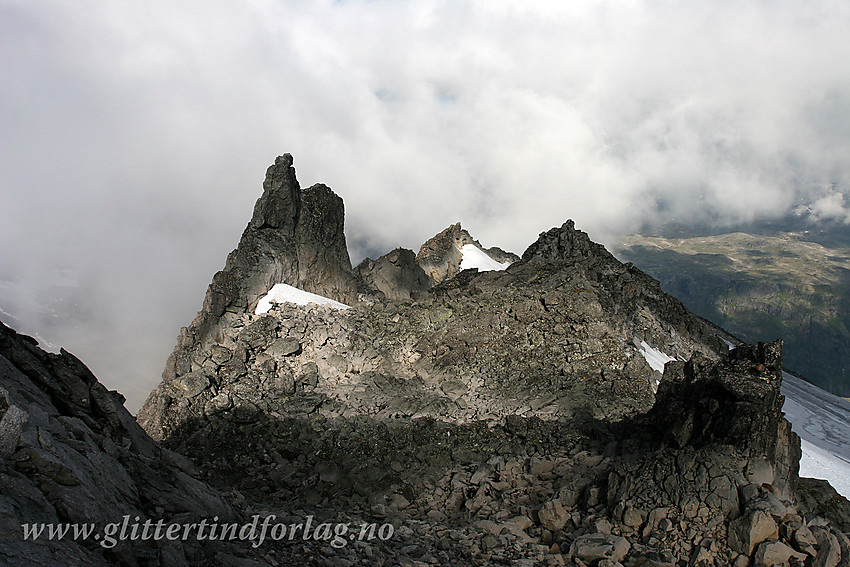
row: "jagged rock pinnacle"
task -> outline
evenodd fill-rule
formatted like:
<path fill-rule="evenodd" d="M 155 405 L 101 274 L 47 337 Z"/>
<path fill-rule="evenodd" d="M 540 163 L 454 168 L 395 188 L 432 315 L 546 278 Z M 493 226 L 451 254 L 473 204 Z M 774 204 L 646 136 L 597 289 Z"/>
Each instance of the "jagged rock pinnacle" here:
<path fill-rule="evenodd" d="M 344 234 L 344 203 L 328 186 L 317 184 L 302 191 L 296 177 L 291 154 L 283 154 L 267 169 L 262 195 L 255 204 L 253 215 L 244 232 L 236 249 L 228 255 L 224 269 L 215 274 L 205 296 L 202 308 L 190 326 L 182 330 L 175 349 L 167 362 L 163 377 L 165 384 L 187 375 L 193 391 L 197 388 L 205 389 L 210 382 L 195 355 L 221 339 L 223 330 L 243 314 L 252 311 L 260 298 L 276 284 L 283 283 L 345 303 L 355 300 L 359 285 L 351 266 Z M 139 412 L 139 419 L 157 439 L 159 428 L 158 423 L 163 407 L 171 403 L 158 389 L 149 398 Z"/>
<path fill-rule="evenodd" d="M 274 228 L 293 235 L 299 212 L 300 189 L 293 166 L 293 157 L 289 154 L 285 154 L 276 158 L 275 163 L 268 168 L 263 185 L 264 192 L 255 205 L 253 215 L 248 226 L 256 229 L 269 228 Z"/>

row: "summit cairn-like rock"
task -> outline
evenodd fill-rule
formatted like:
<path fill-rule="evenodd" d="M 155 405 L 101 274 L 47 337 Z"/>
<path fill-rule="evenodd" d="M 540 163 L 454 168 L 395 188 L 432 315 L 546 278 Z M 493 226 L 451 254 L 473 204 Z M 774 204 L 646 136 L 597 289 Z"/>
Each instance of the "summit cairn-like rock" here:
<path fill-rule="evenodd" d="M 537 241 L 530 246 L 522 255 L 522 260 L 526 262 L 536 259 L 551 260 L 573 260 L 594 258 L 600 261 L 611 261 L 619 263 L 602 245 L 591 241 L 588 235 L 582 231 L 576 229 L 574 221 L 569 219 L 560 227 L 551 229 L 545 233 L 541 233 Z"/>

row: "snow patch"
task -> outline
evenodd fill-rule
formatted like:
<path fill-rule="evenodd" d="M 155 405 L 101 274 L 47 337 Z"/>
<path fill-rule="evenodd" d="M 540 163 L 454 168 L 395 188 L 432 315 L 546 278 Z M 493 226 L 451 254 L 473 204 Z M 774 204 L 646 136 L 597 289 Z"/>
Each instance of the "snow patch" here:
<path fill-rule="evenodd" d="M 481 271 L 498 271 L 506 269 L 512 262 L 500 263 L 493 259 L 482 250 L 473 244 L 464 244 L 461 249 L 462 257 L 460 265 L 460 270 L 475 268 Z"/>
<path fill-rule="evenodd" d="M 802 457 L 800 463 L 800 476 L 827 480 L 836 491 L 846 498 L 850 498 L 850 462 L 801 438 Z"/>
<path fill-rule="evenodd" d="M 640 345 L 641 347 L 640 351 L 651 368 L 663 374 L 665 364 L 676 359 L 659 350 L 654 348 L 644 341 L 641 341 Z"/>
<path fill-rule="evenodd" d="M 323 296 L 305 291 L 286 284 L 275 284 L 267 294 L 260 299 L 255 310 L 255 314 L 263 314 L 268 313 L 274 304 L 285 303 L 293 303 L 299 305 L 307 305 L 312 304 L 323 305 L 327 305 L 335 309 L 349 309 L 350 307 L 344 304 Z"/>

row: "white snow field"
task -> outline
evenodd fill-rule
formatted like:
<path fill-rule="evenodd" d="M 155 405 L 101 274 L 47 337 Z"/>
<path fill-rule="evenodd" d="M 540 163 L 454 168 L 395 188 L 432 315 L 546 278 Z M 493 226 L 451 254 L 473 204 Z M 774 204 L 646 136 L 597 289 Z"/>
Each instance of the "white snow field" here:
<path fill-rule="evenodd" d="M 786 398 L 783 409 L 795 432 L 801 437 L 803 454 L 800 465 L 800 476 L 827 480 L 843 497 L 850 498 L 850 402 L 806 382 L 790 374 L 783 372 L 782 392 Z"/>
<path fill-rule="evenodd" d="M 274 285 L 268 293 L 260 299 L 255 310 L 255 314 L 265 314 L 271 309 L 273 304 L 284 303 L 293 303 L 299 305 L 307 305 L 311 304 L 326 305 L 336 309 L 349 309 L 349 306 L 323 296 L 305 291 L 286 284 L 279 283 Z"/>
<path fill-rule="evenodd" d="M 462 257 L 460 265 L 460 270 L 475 268 L 481 271 L 497 271 L 506 269 L 512 262 L 501 263 L 488 256 L 483 250 L 472 244 L 464 244 L 461 249 Z"/>

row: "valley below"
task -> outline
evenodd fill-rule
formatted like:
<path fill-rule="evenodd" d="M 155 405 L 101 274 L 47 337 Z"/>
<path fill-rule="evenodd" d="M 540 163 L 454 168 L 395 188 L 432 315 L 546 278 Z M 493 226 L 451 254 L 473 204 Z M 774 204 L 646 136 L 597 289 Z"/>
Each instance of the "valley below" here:
<path fill-rule="evenodd" d="M 795 232 L 762 234 L 735 233 L 680 237 L 632 236 L 625 238 L 616 254 L 622 259 L 633 263 L 660 281 L 663 289 L 680 299 L 695 313 L 708 319 L 746 341 L 785 339 L 785 367 L 821 387 L 843 397 L 850 395 L 850 248 L 839 239 L 817 243 L 804 231 Z"/>

